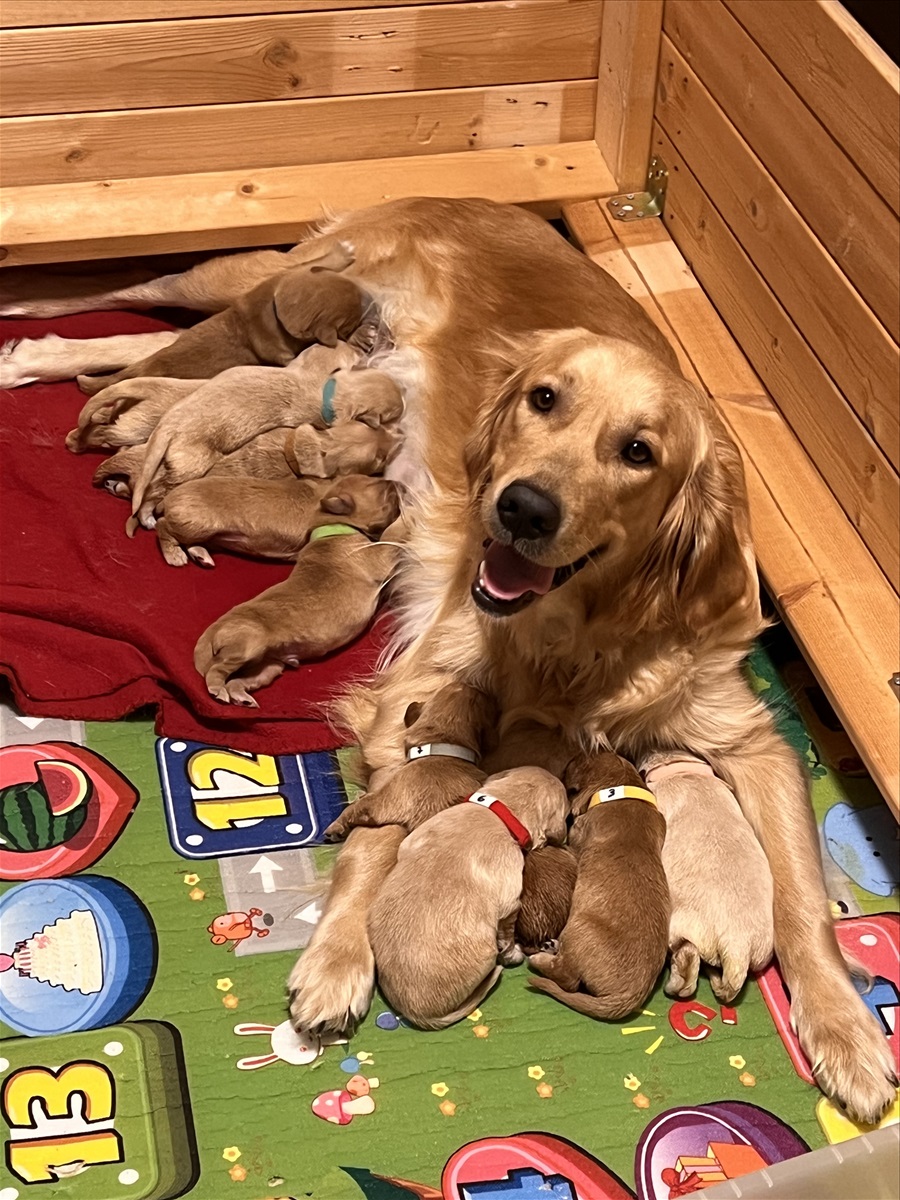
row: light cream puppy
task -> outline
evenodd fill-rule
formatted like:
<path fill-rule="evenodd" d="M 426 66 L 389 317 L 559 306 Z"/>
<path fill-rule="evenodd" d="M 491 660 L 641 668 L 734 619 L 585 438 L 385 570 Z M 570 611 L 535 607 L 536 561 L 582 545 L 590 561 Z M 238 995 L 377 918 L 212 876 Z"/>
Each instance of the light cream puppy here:
<path fill-rule="evenodd" d="M 655 753 L 642 760 L 642 772 L 666 822 L 666 836 L 661 855 L 673 904 L 669 928 L 670 976 L 665 989 L 667 994 L 684 998 L 695 994 L 701 960 L 708 965 L 712 989 L 719 1000 L 730 1004 L 744 984 L 748 971 L 759 971 L 769 963 L 774 953 L 773 878 L 766 856 L 730 788 L 701 759 L 682 753 Z"/>
<path fill-rule="evenodd" d="M 397 863 L 377 895 L 369 915 L 368 931 L 381 989 L 396 1011 L 419 1028 L 439 1029 L 464 1018 L 487 995 L 501 973 L 501 966 L 522 962 L 523 953 L 515 944 L 514 930 L 523 883 L 524 848 L 563 843 L 566 835 L 567 795 L 561 782 L 539 767 L 523 767 L 489 777 L 478 795 L 499 801 L 493 810 L 479 803 L 465 801 L 442 812 L 417 828 L 400 846 Z M 517 820 L 521 843 L 501 812 Z"/>

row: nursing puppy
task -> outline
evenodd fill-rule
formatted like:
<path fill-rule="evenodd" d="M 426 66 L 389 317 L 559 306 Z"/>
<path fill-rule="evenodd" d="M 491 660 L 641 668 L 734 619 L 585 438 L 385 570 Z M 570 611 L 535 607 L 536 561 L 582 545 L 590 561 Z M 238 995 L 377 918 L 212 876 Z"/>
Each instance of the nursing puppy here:
<path fill-rule="evenodd" d="M 336 515 L 368 535 L 379 536 L 399 515 L 397 488 L 393 482 L 361 475 L 349 476 L 336 481 L 300 480 L 267 480 L 209 476 L 176 487 L 159 502 L 162 515 L 154 526 L 164 558 L 172 566 L 185 566 L 189 558 L 205 566 L 215 566 L 205 546 L 211 545 L 255 556 L 285 559 L 297 555 L 314 529 L 332 523 Z"/>
<path fill-rule="evenodd" d="M 410 703 L 405 714 L 406 733 L 404 746 L 407 762 L 396 768 L 384 768 L 372 777 L 369 791 L 352 803 L 325 831 L 326 840 L 342 840 L 356 826 L 402 825 L 410 832 L 443 810 L 456 804 L 480 787 L 486 776 L 478 765 L 485 731 L 495 718 L 495 706 L 492 699 L 479 689 L 454 680 L 442 688 L 428 701 Z"/>
<path fill-rule="evenodd" d="M 215 463 L 257 435 L 274 428 L 312 424 L 323 428 L 335 422 L 357 420 L 375 426 L 398 418 L 403 408 L 399 387 L 386 375 L 377 371 L 340 369 L 332 375 L 319 367 L 307 370 L 300 360 L 289 370 L 258 368 L 235 368 L 209 382 L 166 413 L 148 441 L 145 465 L 134 491 L 133 513 L 140 513 L 144 493 L 162 468 L 173 486 L 205 475 Z"/>
<path fill-rule="evenodd" d="M 666 825 L 634 767 L 614 754 L 601 752 L 574 759 L 565 773 L 569 789 L 577 789 L 571 808 L 574 819 L 569 841 L 578 858 L 578 873 L 569 917 L 560 939 L 558 954 L 538 953 L 528 960 L 544 977 L 529 980 L 532 989 L 543 991 L 577 1011 L 596 1018 L 622 1019 L 640 1006 L 652 990 L 666 960 L 670 899 L 661 857 Z M 637 794 L 614 799 L 612 794 L 624 786 Z"/>
<path fill-rule="evenodd" d="M 394 425 L 370 427 L 359 420 L 344 420 L 322 431 L 309 424 L 285 431 L 283 454 L 293 473 L 301 477 L 328 478 L 348 474 L 368 474 L 381 472 L 400 447 L 403 438 L 400 430 Z"/>
<path fill-rule="evenodd" d="M 258 707 L 251 693 L 275 681 L 285 669 L 322 656 L 352 641 L 367 627 L 375 612 L 383 587 L 396 568 L 400 551 L 388 543 L 371 543 L 366 535 L 346 526 L 332 526 L 322 538 L 314 532 L 308 545 L 302 550 L 288 579 L 229 611 L 202 634 L 194 651 L 194 666 L 204 677 L 209 694 L 222 702 Z"/>
<path fill-rule="evenodd" d="M 155 376 L 208 379 L 229 368 L 241 365 L 286 365 L 306 346 L 316 342 L 333 348 L 341 338 L 346 340 L 361 323 L 366 300 L 358 287 L 340 274 L 314 266 L 300 266 L 263 281 L 227 308 L 181 333 L 175 341 L 112 376 L 79 379 L 81 389 L 90 395 L 113 383 L 138 376 Z"/>
<path fill-rule="evenodd" d="M 558 844 L 565 840 L 567 801 L 562 783 L 540 768 L 521 768 L 489 777 L 477 796 L 429 819 L 400 844 L 397 863 L 379 891 L 368 915 L 368 931 L 381 989 L 395 1011 L 420 1028 L 438 1030 L 463 1018 L 484 999 L 501 973 L 501 965 L 520 963 L 523 956 L 514 943 L 514 924 L 521 894 L 525 846 L 540 847 L 548 841 Z M 490 798 L 501 803 L 493 811 L 484 805 Z"/>
<path fill-rule="evenodd" d="M 197 390 L 200 385 L 196 379 L 139 378 L 103 389 L 83 406 L 76 427 L 66 435 L 65 444 L 72 453 L 81 453 L 90 448 L 112 448 L 138 445 L 146 442 L 165 413 L 176 404 Z"/>
<path fill-rule="evenodd" d="M 656 753 L 643 760 L 642 771 L 667 825 L 662 857 L 673 905 L 669 926 L 670 972 L 666 993 L 684 998 L 695 994 L 700 962 L 708 963 L 711 986 L 718 1000 L 729 1004 L 741 989 L 749 969 L 757 972 L 766 966 L 774 954 L 773 879 L 767 858 L 730 788 L 701 760 L 685 753 Z"/>
<path fill-rule="evenodd" d="M 525 857 L 522 893 L 515 928 L 515 941 L 525 955 L 531 956 L 543 951 L 555 952 L 569 917 L 578 871 L 578 861 L 575 854 L 567 847 L 546 846 L 528 853 Z"/>

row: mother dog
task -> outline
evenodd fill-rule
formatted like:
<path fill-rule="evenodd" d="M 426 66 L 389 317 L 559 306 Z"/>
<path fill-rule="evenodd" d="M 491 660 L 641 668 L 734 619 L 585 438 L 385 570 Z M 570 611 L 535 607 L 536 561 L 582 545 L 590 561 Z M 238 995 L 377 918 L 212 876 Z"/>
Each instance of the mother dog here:
<path fill-rule="evenodd" d="M 358 737 L 369 771 L 403 762 L 404 712 L 452 677 L 481 686 L 498 696 L 505 729 L 522 717 L 636 758 L 660 746 L 700 754 L 732 786 L 768 857 L 774 875 L 776 946 L 799 1037 L 820 1084 L 858 1119 L 875 1122 L 891 1100 L 896 1082 L 887 1042 L 857 993 L 834 936 L 804 773 L 741 675 L 741 661 L 762 625 L 742 472 L 737 451 L 708 399 L 680 376 L 672 350 L 639 306 L 613 280 L 533 215 L 487 201 L 401 200 L 339 218 L 287 256 L 264 252 L 211 262 L 185 274 L 81 299 L 83 308 L 186 303 L 205 310 L 221 309 L 259 280 L 292 265 L 348 255 L 347 273 L 377 302 L 396 346 L 381 365 L 406 389 L 405 443 L 393 472 L 412 485 L 408 563 L 399 587 L 401 628 L 398 652 L 373 683 L 346 698 L 342 716 Z M 366 934 L 364 906 L 395 859 L 397 839 L 392 830 L 354 829 L 340 857 L 326 913 L 291 978 L 293 1018 L 298 1027 L 343 1032 L 366 1012 L 373 990 L 373 961 Z M 79 300 L 5 307 L 28 315 L 74 310 Z M 92 361 L 105 361 L 96 342 Z"/>

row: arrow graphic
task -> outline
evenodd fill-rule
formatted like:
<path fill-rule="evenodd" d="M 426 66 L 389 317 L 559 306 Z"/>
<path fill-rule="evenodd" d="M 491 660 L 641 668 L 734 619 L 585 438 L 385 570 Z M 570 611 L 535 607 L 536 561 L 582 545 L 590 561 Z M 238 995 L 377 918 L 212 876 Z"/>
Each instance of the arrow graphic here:
<path fill-rule="evenodd" d="M 310 924 L 317 924 L 321 917 L 323 912 L 320 901 L 317 899 L 304 907 L 302 910 L 294 914 L 294 919 L 302 920 Z"/>
<path fill-rule="evenodd" d="M 274 872 L 281 872 L 283 868 L 267 856 L 262 855 L 250 870 L 249 874 L 258 874 L 261 880 L 263 892 L 268 895 L 276 890 Z"/>

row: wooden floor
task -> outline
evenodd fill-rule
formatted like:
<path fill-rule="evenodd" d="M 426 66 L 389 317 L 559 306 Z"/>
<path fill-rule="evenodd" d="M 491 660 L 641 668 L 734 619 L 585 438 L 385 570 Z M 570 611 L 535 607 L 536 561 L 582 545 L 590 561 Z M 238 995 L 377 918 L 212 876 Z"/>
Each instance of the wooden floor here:
<path fill-rule="evenodd" d="M 611 219 L 602 200 L 565 204 L 562 211 L 573 236 L 589 256 L 618 280 L 639 302 L 674 345 L 685 374 L 713 395 L 744 456 L 758 562 L 764 583 L 877 784 L 895 813 L 900 815 L 900 709 L 888 681 L 898 667 L 897 631 L 900 626 L 900 605 L 895 592 L 742 353 L 660 220 L 624 223 Z"/>

